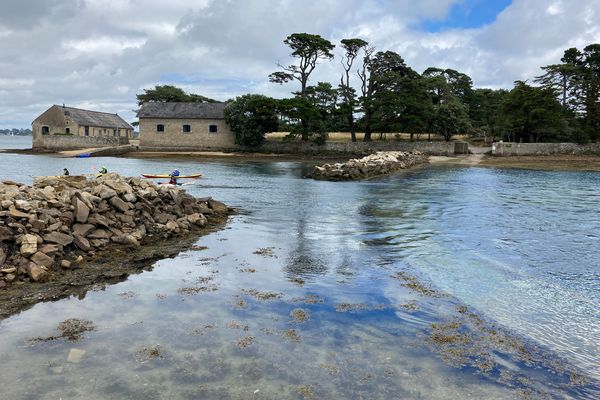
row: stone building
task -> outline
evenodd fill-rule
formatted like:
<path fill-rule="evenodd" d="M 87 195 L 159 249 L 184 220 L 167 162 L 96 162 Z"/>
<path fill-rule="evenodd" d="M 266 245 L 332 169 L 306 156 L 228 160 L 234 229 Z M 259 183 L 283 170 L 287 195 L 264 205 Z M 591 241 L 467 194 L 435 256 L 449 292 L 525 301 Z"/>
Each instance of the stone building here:
<path fill-rule="evenodd" d="M 128 143 L 133 133 L 133 127 L 116 114 L 86 110 L 64 106 L 54 105 L 32 121 L 33 143 L 33 148 L 64 149 L 73 148 L 111 146 Z"/>
<path fill-rule="evenodd" d="M 189 103 L 167 102 L 150 102 L 142 104 L 138 112 L 140 135 L 140 150 L 226 150 L 235 148 L 235 138 L 224 118 L 225 103 Z"/>

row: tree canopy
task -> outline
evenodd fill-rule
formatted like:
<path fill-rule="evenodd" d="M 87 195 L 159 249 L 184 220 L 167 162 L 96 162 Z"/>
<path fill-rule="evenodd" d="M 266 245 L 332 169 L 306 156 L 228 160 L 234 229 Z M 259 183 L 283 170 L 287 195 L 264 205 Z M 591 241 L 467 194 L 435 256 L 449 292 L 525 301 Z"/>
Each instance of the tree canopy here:
<path fill-rule="evenodd" d="M 200 103 L 209 102 L 216 102 L 218 101 L 197 94 L 187 93 L 182 89 L 171 85 L 157 85 L 152 89 L 144 89 L 144 93 L 136 95 L 139 106 L 145 102 L 202 102 Z"/>

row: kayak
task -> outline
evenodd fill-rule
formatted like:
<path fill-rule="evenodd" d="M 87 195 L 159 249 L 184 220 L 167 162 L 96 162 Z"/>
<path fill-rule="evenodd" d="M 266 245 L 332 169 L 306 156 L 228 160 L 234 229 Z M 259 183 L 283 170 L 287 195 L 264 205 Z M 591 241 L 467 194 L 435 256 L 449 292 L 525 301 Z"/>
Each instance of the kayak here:
<path fill-rule="evenodd" d="M 171 176 L 167 174 L 140 174 L 145 178 L 170 178 Z M 187 179 L 185 178 L 192 179 L 196 179 L 201 177 L 203 175 L 200 173 L 197 174 L 185 175 L 176 176 L 176 179 Z"/>
<path fill-rule="evenodd" d="M 157 184 L 159 185 L 175 187 L 176 186 L 181 186 L 192 185 L 193 183 L 194 182 L 179 183 L 179 182 L 176 184 L 172 184 L 168 182 L 158 182 Z"/>

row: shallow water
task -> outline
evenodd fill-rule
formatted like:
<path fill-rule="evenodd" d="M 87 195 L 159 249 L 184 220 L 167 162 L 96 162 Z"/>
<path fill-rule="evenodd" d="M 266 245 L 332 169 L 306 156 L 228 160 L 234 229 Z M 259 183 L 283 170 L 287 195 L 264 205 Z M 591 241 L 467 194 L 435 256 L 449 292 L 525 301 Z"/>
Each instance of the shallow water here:
<path fill-rule="evenodd" d="M 198 248 L 156 263 L 152 271 L 131 277 L 125 282 L 91 291 L 82 299 L 73 298 L 43 304 L 0 322 L 1 399 L 78 399 L 313 398 L 432 399 L 595 398 L 600 396 L 600 289 L 599 285 L 600 173 L 542 172 L 475 168 L 425 168 L 366 182 L 334 183 L 302 179 L 310 165 L 293 162 L 218 162 L 209 160 L 104 158 L 62 159 L 56 157 L 0 154 L 0 179 L 15 179 L 30 184 L 32 175 L 60 173 L 65 166 L 73 173 L 90 173 L 101 166 L 129 175 L 167 171 L 177 167 L 183 172 L 203 172 L 204 178 L 185 188 L 196 196 L 210 196 L 241 209 L 223 230 L 199 239 Z M 56 335 L 56 325 L 69 318 L 90 319 L 97 328 L 74 342 L 65 339 L 31 342 L 31 338 Z M 85 351 L 78 363 L 67 360 L 73 349 Z"/>

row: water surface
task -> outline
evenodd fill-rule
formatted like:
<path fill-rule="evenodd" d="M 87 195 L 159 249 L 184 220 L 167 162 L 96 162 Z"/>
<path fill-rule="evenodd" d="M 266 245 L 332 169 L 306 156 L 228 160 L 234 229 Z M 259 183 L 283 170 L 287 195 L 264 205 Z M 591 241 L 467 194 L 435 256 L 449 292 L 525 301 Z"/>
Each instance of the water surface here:
<path fill-rule="evenodd" d="M 202 172 L 205 177 L 186 189 L 196 196 L 211 196 L 241 210 L 223 230 L 199 239 L 196 248 L 156 263 L 153 270 L 76 298 L 43 304 L 0 322 L 1 398 L 6 399 L 76 399 L 317 398 L 430 399 L 598 398 L 599 393 L 600 293 L 597 261 L 600 256 L 600 174 L 469 168 L 425 168 L 366 182 L 330 183 L 301 178 L 311 166 L 296 162 L 220 162 L 203 159 L 61 158 L 42 156 L 0 154 L 0 178 L 30 183 L 35 174 L 58 174 L 66 166 L 72 174 L 89 173 L 102 166 L 129 175 L 167 171 Z M 77 341 L 62 339 L 31 343 L 30 338 L 55 335 L 57 325 L 70 317 L 91 320 L 96 328 Z M 66 361 L 73 349 L 85 351 L 78 362 Z"/>

